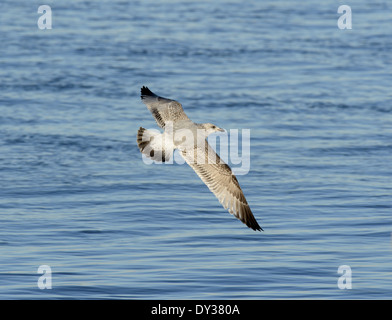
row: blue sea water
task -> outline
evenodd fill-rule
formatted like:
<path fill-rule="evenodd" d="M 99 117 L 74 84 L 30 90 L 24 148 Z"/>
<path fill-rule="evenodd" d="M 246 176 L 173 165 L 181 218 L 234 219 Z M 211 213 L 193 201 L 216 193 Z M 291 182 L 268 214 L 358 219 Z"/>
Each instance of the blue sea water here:
<path fill-rule="evenodd" d="M 39 2 L 2 0 L 0 8 L 0 299 L 392 299 L 392 293 L 392 4 L 388 1 L 250 1 L 120 1 L 44 1 L 52 10 L 52 29 L 40 30 L 37 25 Z M 250 129 L 250 172 L 237 177 L 263 232 L 254 232 L 228 213 L 187 165 L 145 165 L 136 144 L 136 132 L 139 127 L 157 128 L 152 116 L 140 100 L 140 88 L 144 84 L 160 95 L 181 101 L 187 114 L 196 122 L 212 122 L 226 129 Z M 351 5 L 353 26 L 350 31 L 337 28 L 338 8 L 341 4 Z M 40 265 L 49 265 L 52 272 L 52 289 L 39 289 Z M 340 289 L 338 268 L 343 265 L 351 267 L 352 289 Z"/>

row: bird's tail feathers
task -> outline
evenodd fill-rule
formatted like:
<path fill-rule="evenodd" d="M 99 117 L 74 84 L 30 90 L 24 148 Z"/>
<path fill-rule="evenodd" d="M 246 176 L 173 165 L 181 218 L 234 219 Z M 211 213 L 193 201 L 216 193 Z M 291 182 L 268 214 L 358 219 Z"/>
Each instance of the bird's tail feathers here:
<path fill-rule="evenodd" d="M 147 157 L 158 162 L 166 162 L 170 159 L 173 149 L 165 143 L 164 135 L 156 131 L 150 130 L 140 127 L 137 134 L 137 143 L 140 151 Z"/>

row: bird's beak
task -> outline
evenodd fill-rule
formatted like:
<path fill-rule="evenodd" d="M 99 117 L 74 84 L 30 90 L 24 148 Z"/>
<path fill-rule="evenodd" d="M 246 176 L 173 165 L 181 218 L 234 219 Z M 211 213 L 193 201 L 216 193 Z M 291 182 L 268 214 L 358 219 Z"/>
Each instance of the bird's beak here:
<path fill-rule="evenodd" d="M 219 128 L 218 131 L 221 132 L 226 132 L 226 130 L 222 128 Z"/>

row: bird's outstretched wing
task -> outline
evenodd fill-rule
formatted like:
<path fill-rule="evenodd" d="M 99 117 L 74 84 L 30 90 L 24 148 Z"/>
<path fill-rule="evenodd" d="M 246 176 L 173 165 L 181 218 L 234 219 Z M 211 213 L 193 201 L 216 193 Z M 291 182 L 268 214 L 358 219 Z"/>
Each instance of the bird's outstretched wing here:
<path fill-rule="evenodd" d="M 224 163 L 209 144 L 205 140 L 205 146 L 195 146 L 193 150 L 181 150 L 181 155 L 190 166 L 218 199 L 225 209 L 226 209 L 250 228 L 254 230 L 263 230 L 259 225 L 254 216 L 249 206 L 237 179 L 228 165 Z M 200 159 L 204 159 L 204 161 L 200 161 Z"/>
<path fill-rule="evenodd" d="M 169 99 L 158 96 L 149 90 L 147 87 L 143 86 L 141 89 L 141 98 L 154 117 L 157 123 L 161 128 L 165 128 L 165 124 L 169 121 L 174 122 L 181 120 L 188 120 L 190 121 L 188 117 L 185 113 L 180 103 L 174 100 Z"/>

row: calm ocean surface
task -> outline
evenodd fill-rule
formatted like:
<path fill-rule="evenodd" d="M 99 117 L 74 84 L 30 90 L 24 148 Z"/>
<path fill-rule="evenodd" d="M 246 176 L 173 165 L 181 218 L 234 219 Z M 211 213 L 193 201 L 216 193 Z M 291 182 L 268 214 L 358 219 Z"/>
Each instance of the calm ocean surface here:
<path fill-rule="evenodd" d="M 392 299 L 392 5 L 390 1 L 260 1 L 69 1 L 21 1 L 1 0 L 0 9 L 0 299 Z M 158 128 L 148 110 L 140 100 L 140 88 L 143 84 L 160 95 L 179 100 L 190 118 L 197 122 L 212 122 L 226 129 L 250 129 L 250 172 L 237 177 L 263 232 L 254 232 L 229 214 L 187 165 L 145 165 L 136 144 L 136 132 L 139 127 Z M 353 30 L 339 30 L 337 8 L 342 4 L 352 5 Z M 51 5 L 53 30 L 41 30 L 37 28 L 38 8 L 41 4 Z M 338 286 L 340 265 L 350 266 L 352 273 L 352 289 L 341 290 Z M 52 271 L 52 289 L 38 289 L 40 265 L 49 265 Z"/>

